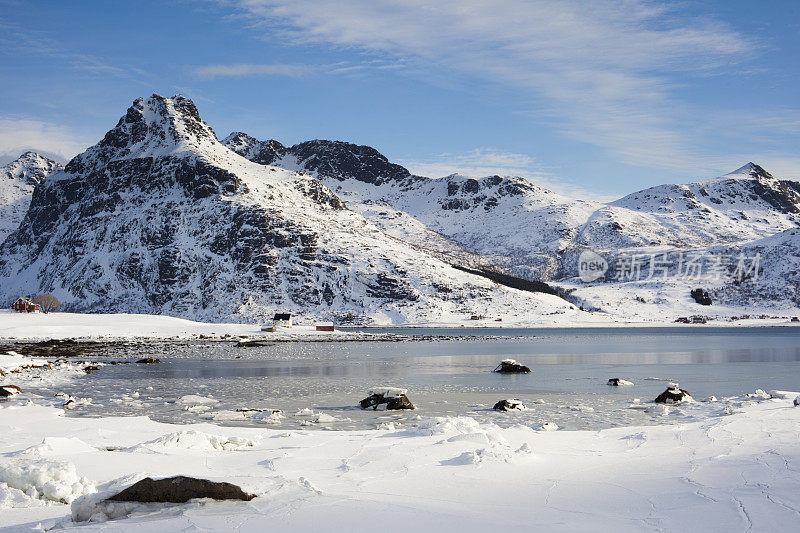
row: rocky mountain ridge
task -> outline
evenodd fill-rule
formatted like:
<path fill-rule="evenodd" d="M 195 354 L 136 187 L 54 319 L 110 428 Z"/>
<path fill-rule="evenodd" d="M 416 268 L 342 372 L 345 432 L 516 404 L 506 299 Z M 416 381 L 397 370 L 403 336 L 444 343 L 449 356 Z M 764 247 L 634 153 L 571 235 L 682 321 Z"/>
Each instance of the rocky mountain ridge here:
<path fill-rule="evenodd" d="M 797 227 L 800 223 L 800 183 L 774 178 L 760 166 L 750 163 L 721 178 L 680 185 L 664 185 L 637 192 L 608 204 L 564 197 L 519 177 L 495 176 L 477 178 L 455 175 L 434 179 L 411 175 L 406 169 L 399 170 L 371 148 L 330 141 L 304 142 L 306 159 L 298 159 L 292 155 L 292 149 L 272 151 L 277 141 L 259 141 L 240 132 L 225 138 L 224 144 L 246 157 L 311 173 L 333 190 L 349 206 L 389 233 L 424 247 L 439 246 L 442 238 L 452 246 L 484 257 L 523 277 L 531 279 L 557 280 L 574 274 L 558 258 L 571 257 L 572 251 L 589 247 L 597 251 L 614 251 L 632 248 L 665 247 L 684 248 L 743 243 Z M 370 160 L 380 162 L 379 167 L 353 168 L 361 153 L 371 153 Z M 316 147 L 317 151 L 309 156 L 309 147 Z M 303 161 L 314 161 L 307 167 Z M 273 155 L 260 158 L 265 152 Z M 440 240 L 430 236 L 432 231 Z"/>
<path fill-rule="evenodd" d="M 661 316 L 664 306 L 676 302 L 681 311 L 691 313 L 690 284 L 705 283 L 714 290 L 716 300 L 738 307 L 758 305 L 792 308 L 799 303 L 800 272 L 788 259 L 777 269 L 782 253 L 792 248 L 800 221 L 800 182 L 777 179 L 752 162 L 723 177 L 684 184 L 652 187 L 607 204 L 564 197 L 517 177 L 491 176 L 476 178 L 457 175 L 431 179 L 396 170 L 390 174 L 387 158 L 375 156 L 371 148 L 327 141 L 303 144 L 319 148 L 315 154 L 305 156 L 315 164 L 309 167 L 286 151 L 268 159 L 271 164 L 309 172 L 333 190 L 349 208 L 362 214 L 385 232 L 427 250 L 441 250 L 455 258 L 471 254 L 496 269 L 530 280 L 545 280 L 572 294 L 573 301 L 590 309 L 604 309 L 620 315 Z M 647 278 L 649 259 L 643 260 L 643 281 L 634 281 L 611 270 L 590 286 L 578 278 L 579 257 L 586 249 L 602 255 L 611 267 L 633 255 L 642 258 L 661 253 L 674 259 L 685 254 L 713 255 L 724 252 L 728 261 L 744 252 L 763 255 L 770 266 L 757 284 L 682 280 L 680 264 L 668 267 L 669 279 L 655 282 Z M 275 146 L 276 141 L 260 141 L 240 133 L 227 138 L 224 144 L 246 156 Z M 380 162 L 377 179 L 371 179 L 368 170 L 351 171 L 359 153 L 372 153 L 371 160 Z M 784 235 L 781 246 L 756 244 L 775 235 Z M 649 297 L 634 298 L 634 290 Z M 352 153 L 342 156 L 342 149 Z M 736 265 L 726 265 L 731 272 Z"/>
<path fill-rule="evenodd" d="M 590 284 L 578 279 L 579 256 L 589 249 L 613 264 L 626 256 L 654 257 L 659 254 L 761 254 L 762 285 L 702 282 L 714 300 L 736 307 L 760 305 L 795 306 L 800 302 L 800 268 L 790 256 L 800 248 L 800 183 L 777 179 L 753 162 L 723 177 L 686 184 L 651 187 L 606 204 L 563 196 L 516 176 L 469 177 L 456 174 L 436 179 L 416 176 L 370 147 L 335 141 L 315 140 L 288 146 L 235 132 L 220 142 L 191 100 L 178 95 L 168 99 L 157 95 L 137 100 L 100 141 L 62 167 L 30 153 L 13 169 L 14 183 L 26 183 L 26 208 L 0 247 L 0 299 L 41 292 L 56 293 L 66 310 L 168 314 L 202 320 L 261 320 L 278 310 L 318 317 L 391 324 L 460 321 L 471 315 L 501 317 L 511 321 L 539 320 L 548 315 L 578 313 L 571 304 L 546 292 L 530 292 L 526 280 L 551 282 L 572 303 L 622 316 L 662 317 L 666 308 L 690 313 L 693 305 L 686 280 L 627 280 L 610 271 Z M 678 275 L 680 267 L 665 271 Z"/>
<path fill-rule="evenodd" d="M 26 151 L 17 158 L 0 168 L 0 244 L 11 233 L 16 229 L 28 210 L 34 188 L 51 173 L 62 168 L 62 165 L 55 161 L 32 151 Z"/>
<path fill-rule="evenodd" d="M 155 96 L 138 99 L 103 139 L 57 171 L 35 189 L 26 217 L 0 247 L 0 299 L 41 292 L 54 293 L 71 311 L 155 313 L 205 320 L 262 321 L 278 310 L 343 320 L 356 317 L 379 323 L 402 323 L 476 315 L 513 316 L 579 312 L 559 297 L 507 288 L 450 266 L 436 255 L 390 235 L 350 208 L 336 194 L 309 173 L 253 163 L 223 146 L 188 98 Z"/>

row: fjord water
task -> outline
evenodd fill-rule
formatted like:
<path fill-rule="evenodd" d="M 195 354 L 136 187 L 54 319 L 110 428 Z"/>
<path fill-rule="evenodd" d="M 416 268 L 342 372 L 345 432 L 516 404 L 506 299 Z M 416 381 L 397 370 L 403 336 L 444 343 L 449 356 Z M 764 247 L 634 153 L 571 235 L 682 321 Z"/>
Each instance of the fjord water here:
<path fill-rule="evenodd" d="M 401 427 L 411 425 L 421 417 L 462 415 L 503 425 L 555 422 L 563 429 L 596 429 L 621 425 L 671 423 L 703 412 L 674 410 L 670 416 L 631 408 L 637 398 L 645 404 L 665 389 L 667 381 L 677 381 L 697 399 L 743 395 L 760 389 L 800 390 L 800 328 L 678 328 L 514 329 L 372 329 L 368 331 L 421 336 L 425 339 L 394 342 L 281 342 L 269 346 L 242 348 L 228 342 L 156 343 L 139 355 L 160 357 L 162 364 L 106 366 L 91 375 L 74 380 L 68 393 L 91 398 L 93 403 L 70 412 L 72 416 L 143 415 L 165 422 L 204 422 L 220 412 L 245 408 L 280 409 L 286 415 L 280 425 L 270 427 L 296 428 L 365 429 L 390 421 Z M 362 411 L 355 407 L 373 385 L 403 386 L 418 410 L 411 412 Z M 189 394 L 211 396 L 220 402 L 205 413 L 187 411 L 176 399 Z M 532 374 L 501 375 L 490 372 L 503 358 L 513 358 L 532 368 Z M 523 412 L 496 413 L 490 407 L 502 398 L 520 398 L 530 409 Z M 606 381 L 615 376 L 635 382 L 634 387 L 610 387 Z M 218 416 L 217 423 L 237 425 L 262 425 L 249 418 L 233 421 Z M 302 409 L 329 415 L 319 420 Z"/>

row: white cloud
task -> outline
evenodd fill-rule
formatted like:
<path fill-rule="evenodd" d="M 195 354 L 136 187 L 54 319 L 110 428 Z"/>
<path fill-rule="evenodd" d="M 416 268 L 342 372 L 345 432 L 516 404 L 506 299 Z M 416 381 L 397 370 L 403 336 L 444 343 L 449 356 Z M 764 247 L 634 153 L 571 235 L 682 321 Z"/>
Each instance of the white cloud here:
<path fill-rule="evenodd" d="M 579 198 L 591 197 L 596 200 L 613 200 L 617 197 L 598 198 L 598 195 L 553 174 L 545 170 L 532 158 L 526 155 L 489 148 L 477 148 L 462 154 L 443 153 L 428 157 L 422 160 L 397 160 L 413 174 L 436 178 L 454 174 L 459 174 L 472 177 L 482 177 L 491 175 L 512 176 L 520 176 L 535 184 L 563 195 Z"/>
<path fill-rule="evenodd" d="M 62 160 L 67 160 L 86 149 L 92 142 L 63 126 L 38 120 L 16 117 L 0 117 L 0 157 L 15 157 L 26 150 L 34 150 L 48 154 Z"/>
<path fill-rule="evenodd" d="M 419 69 L 464 75 L 523 91 L 538 108 L 543 105 L 555 130 L 567 136 L 606 149 L 626 163 L 665 168 L 684 168 L 688 165 L 711 170 L 704 154 L 695 148 L 696 141 L 686 129 L 699 112 L 673 97 L 673 79 L 680 77 L 683 83 L 688 73 L 707 75 L 728 67 L 751 54 L 755 45 L 722 23 L 690 17 L 665 4 L 642 0 L 497 0 L 490 2 L 479 0 L 354 0 L 344 3 L 337 0 L 237 0 L 240 11 L 255 21 L 254 28 L 268 27 L 269 32 L 297 43 L 333 45 L 370 52 L 377 56 L 401 58 Z"/>
<path fill-rule="evenodd" d="M 544 101 L 556 129 L 567 136 L 607 149 L 627 163 L 669 168 L 701 163 L 702 156 L 694 152 L 676 117 L 690 112 L 671 98 L 670 74 L 692 72 L 705 73 L 725 67 L 753 50 L 753 45 L 722 23 L 679 16 L 665 5 L 643 0 L 602 1 L 554 0 L 524 1 L 441 0 L 433 3 L 423 0 L 355 0 L 344 3 L 337 0 L 238 0 L 239 8 L 258 23 L 255 28 L 268 24 L 270 31 L 299 43 L 331 44 L 403 58 L 431 68 L 482 78 L 495 83 L 524 89 L 532 100 Z"/>
<path fill-rule="evenodd" d="M 281 64 L 219 64 L 213 65 L 200 66 L 194 69 L 195 74 L 205 78 L 228 77 L 274 76 L 299 77 L 309 74 L 315 71 L 315 67 L 307 65 Z"/>
<path fill-rule="evenodd" d="M 389 61 L 378 59 L 358 63 L 340 62 L 332 64 L 315 65 L 301 64 L 251 64 L 247 63 L 221 64 L 198 66 L 193 69 L 194 74 L 204 78 L 234 77 L 276 76 L 299 77 L 320 73 L 333 74 L 345 74 L 363 71 L 368 69 L 385 70 L 395 70 L 404 68 L 403 61 Z"/>
<path fill-rule="evenodd" d="M 445 153 L 434 155 L 421 161 L 401 160 L 397 162 L 407 167 L 413 174 L 432 177 L 441 177 L 456 173 L 469 176 L 506 175 L 526 175 L 539 173 L 534 160 L 528 156 L 489 148 L 478 148 L 463 154 L 455 154 Z"/>

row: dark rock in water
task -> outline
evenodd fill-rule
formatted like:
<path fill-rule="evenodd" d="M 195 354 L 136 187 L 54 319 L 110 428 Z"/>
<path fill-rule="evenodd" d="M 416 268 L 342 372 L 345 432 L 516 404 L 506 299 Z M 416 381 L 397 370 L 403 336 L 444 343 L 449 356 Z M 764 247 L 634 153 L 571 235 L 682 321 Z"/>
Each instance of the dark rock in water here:
<path fill-rule="evenodd" d="M 691 291 L 691 297 L 695 299 L 696 303 L 707 306 L 712 304 L 712 300 L 709 295 L 708 291 L 704 291 L 702 288 L 698 288 Z"/>
<path fill-rule="evenodd" d="M 183 503 L 196 498 L 209 498 L 217 500 L 238 500 L 251 501 L 255 496 L 244 492 L 239 486 L 225 482 L 213 482 L 208 480 L 181 476 L 177 476 L 158 480 L 147 477 L 141 480 L 108 499 L 112 501 Z"/>
<path fill-rule="evenodd" d="M 525 408 L 524 404 L 520 400 L 515 398 L 516 399 L 505 399 L 498 402 L 493 406 L 493 410 L 503 411 L 520 410 L 524 410 Z"/>
<path fill-rule="evenodd" d="M 519 364 L 515 360 L 511 359 L 507 359 L 502 361 L 494 370 L 493 372 L 500 373 L 529 373 L 531 372 L 530 368 L 524 365 Z"/>
<path fill-rule="evenodd" d="M 363 409 L 373 408 L 373 410 L 377 410 L 380 405 L 385 405 L 386 410 L 413 410 L 415 407 L 406 396 L 406 390 L 402 389 L 387 387 L 388 388 L 375 389 L 369 391 L 370 395 L 359 402 L 359 406 Z"/>
<path fill-rule="evenodd" d="M 4 385 L 0 387 L 0 398 L 6 398 L 14 396 L 22 393 L 23 392 L 21 388 L 15 385 Z"/>
<path fill-rule="evenodd" d="M 632 386 L 633 384 L 632 382 L 619 378 L 610 378 L 607 384 L 611 386 Z"/>
<path fill-rule="evenodd" d="M 667 389 L 654 400 L 657 403 L 675 403 L 687 400 L 692 398 L 689 392 L 683 389 L 680 389 L 677 383 L 671 383 Z"/>
<path fill-rule="evenodd" d="M 100 369 L 100 367 L 96 365 L 88 365 L 83 369 L 86 374 L 91 374 L 91 373 Z"/>
<path fill-rule="evenodd" d="M 148 358 L 143 358 L 136 361 L 136 363 L 145 364 L 152 364 L 161 363 L 160 359 L 153 357 L 146 357 Z"/>

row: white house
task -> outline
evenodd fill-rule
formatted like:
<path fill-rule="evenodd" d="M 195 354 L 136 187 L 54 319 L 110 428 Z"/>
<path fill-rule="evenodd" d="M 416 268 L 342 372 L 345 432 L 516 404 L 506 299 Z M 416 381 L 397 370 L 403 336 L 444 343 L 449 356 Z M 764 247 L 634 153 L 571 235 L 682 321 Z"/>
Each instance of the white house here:
<path fill-rule="evenodd" d="M 273 319 L 273 323 L 276 327 L 280 326 L 285 327 L 292 327 L 292 315 L 289 313 L 275 313 Z"/>

